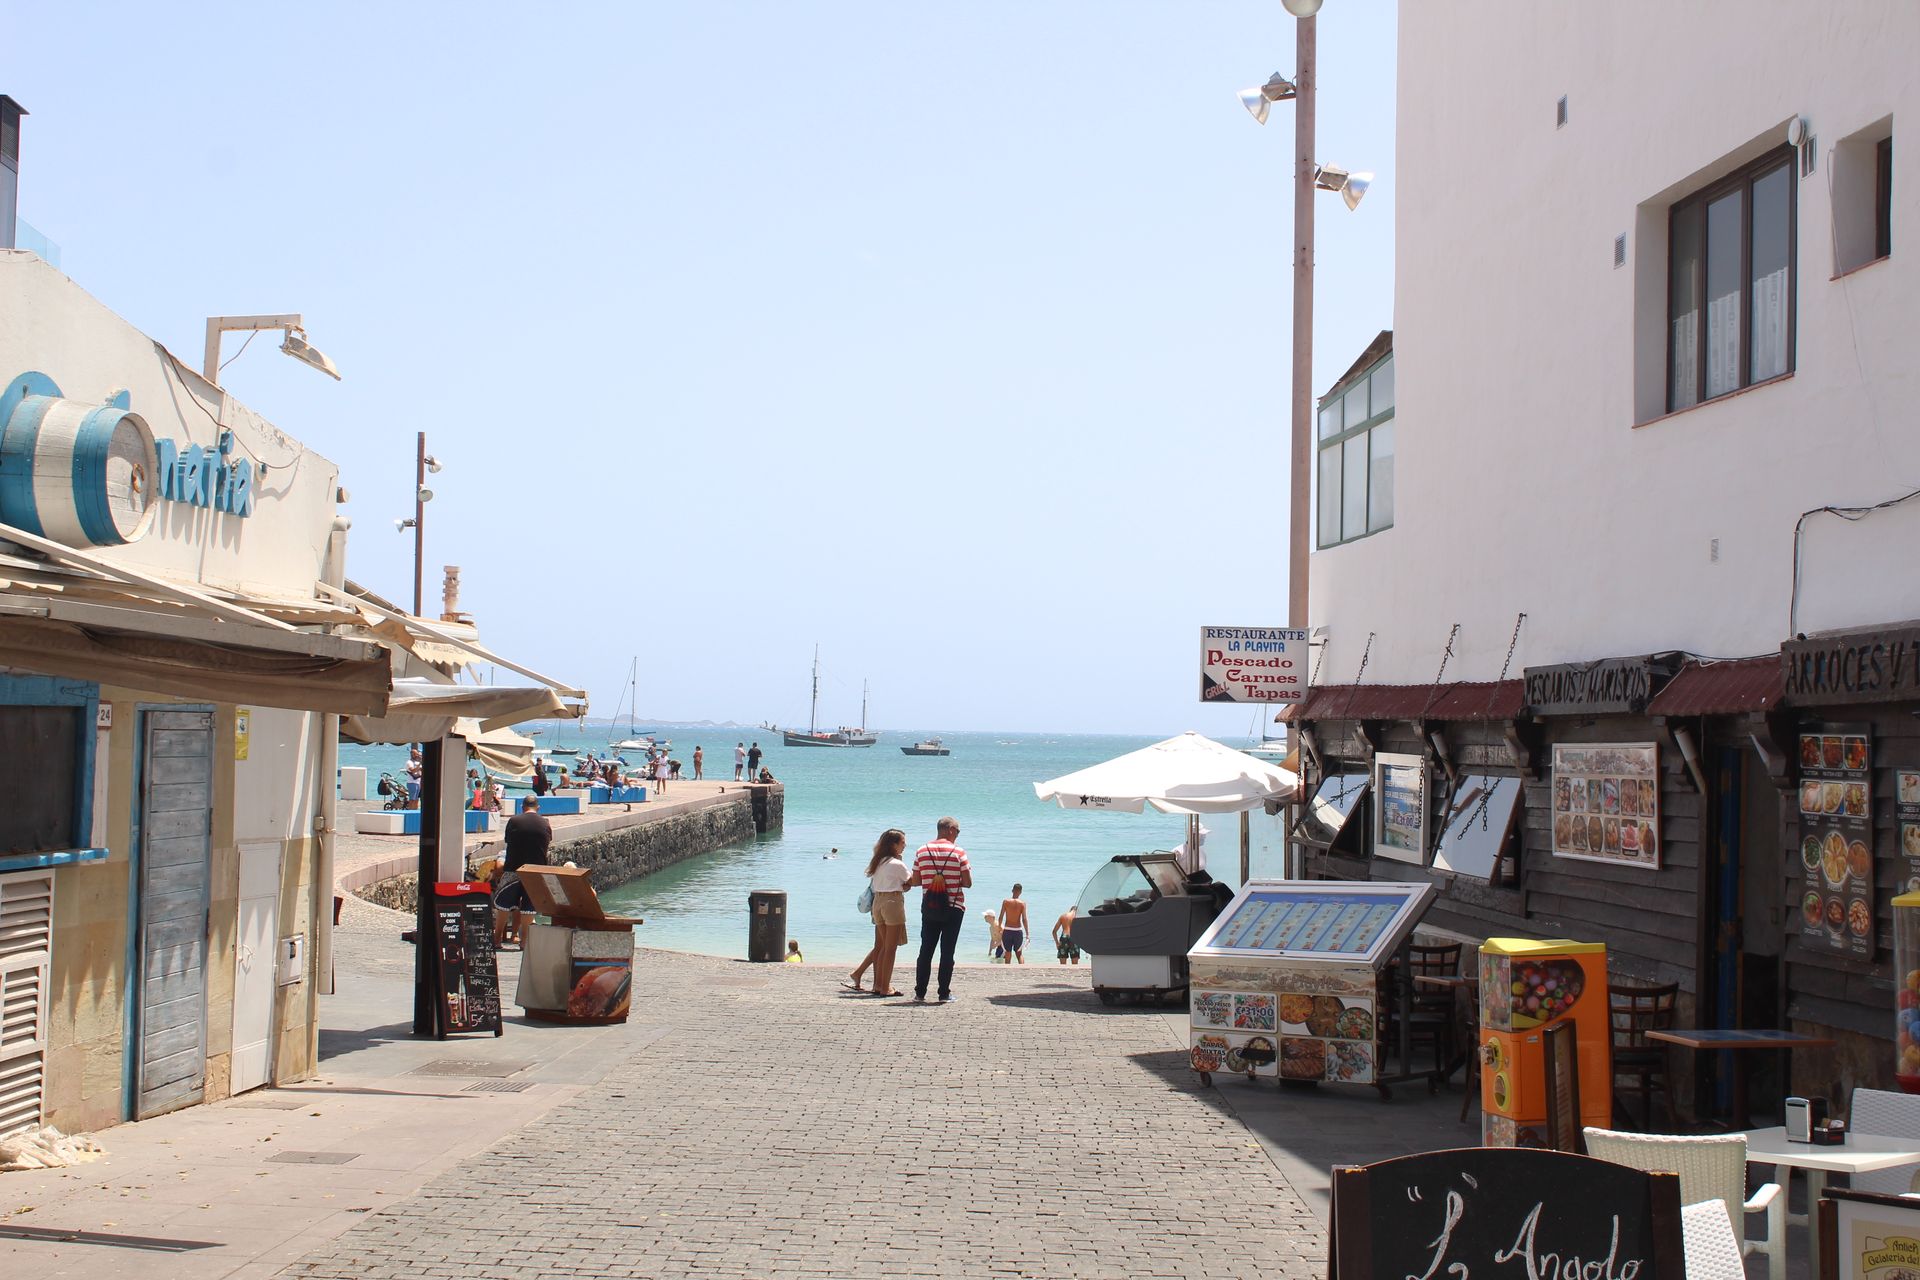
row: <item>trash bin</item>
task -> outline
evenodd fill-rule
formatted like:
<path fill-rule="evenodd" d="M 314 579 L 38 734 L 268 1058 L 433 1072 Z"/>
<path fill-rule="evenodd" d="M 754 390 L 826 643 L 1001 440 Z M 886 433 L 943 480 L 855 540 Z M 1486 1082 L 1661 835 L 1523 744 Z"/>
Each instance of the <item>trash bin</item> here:
<path fill-rule="evenodd" d="M 749 893 L 750 919 L 749 923 L 748 958 L 750 962 L 783 962 L 786 945 L 786 891 L 760 890 Z"/>

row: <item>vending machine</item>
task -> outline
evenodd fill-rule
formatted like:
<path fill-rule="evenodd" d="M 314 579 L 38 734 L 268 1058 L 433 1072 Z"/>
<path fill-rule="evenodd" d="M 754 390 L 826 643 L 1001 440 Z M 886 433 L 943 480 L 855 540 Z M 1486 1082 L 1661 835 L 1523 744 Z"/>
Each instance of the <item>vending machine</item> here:
<path fill-rule="evenodd" d="M 1896 1080 L 1903 1093 L 1920 1093 L 1920 892 L 1907 892 L 1893 898 L 1891 903 L 1894 928 L 1894 968 L 1896 993 L 1895 1010 Z"/>
<path fill-rule="evenodd" d="M 1480 947 L 1479 994 L 1481 1020 L 1483 1144 L 1489 1146 L 1546 1146 L 1547 1097 L 1543 1030 L 1560 1022 L 1574 1022 L 1581 1124 L 1606 1128 L 1611 1122 L 1612 1084 L 1610 996 L 1604 943 L 1491 938 Z"/>

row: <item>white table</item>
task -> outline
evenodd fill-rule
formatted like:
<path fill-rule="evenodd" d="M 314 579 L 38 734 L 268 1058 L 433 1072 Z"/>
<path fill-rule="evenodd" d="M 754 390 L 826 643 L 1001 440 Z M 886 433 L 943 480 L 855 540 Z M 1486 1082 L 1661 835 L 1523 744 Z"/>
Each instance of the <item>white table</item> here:
<path fill-rule="evenodd" d="M 1817 1225 L 1817 1203 L 1824 1189 L 1828 1172 L 1862 1173 L 1920 1162 L 1920 1140 L 1850 1132 L 1844 1145 L 1826 1146 L 1788 1141 L 1782 1125 L 1746 1131 L 1748 1162 L 1806 1170 L 1809 1213 L 1805 1215 L 1810 1272 L 1815 1280 L 1821 1280 Z M 1783 1190 L 1784 1195 L 1788 1189 L 1782 1179 Z"/>

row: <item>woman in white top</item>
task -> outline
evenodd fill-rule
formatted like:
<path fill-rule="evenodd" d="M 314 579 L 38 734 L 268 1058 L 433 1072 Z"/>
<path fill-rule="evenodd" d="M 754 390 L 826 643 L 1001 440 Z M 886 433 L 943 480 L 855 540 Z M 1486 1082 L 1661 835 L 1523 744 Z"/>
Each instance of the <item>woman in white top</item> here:
<path fill-rule="evenodd" d="M 905 832 L 890 828 L 882 834 L 875 846 L 867 870 L 873 897 L 871 912 L 875 934 L 874 946 L 851 974 L 851 982 L 842 985 L 853 991 L 864 991 L 862 979 L 869 966 L 874 970 L 873 995 L 885 997 L 902 995 L 890 985 L 898 948 L 907 942 L 904 893 L 910 874 L 903 859 L 906 842 Z"/>

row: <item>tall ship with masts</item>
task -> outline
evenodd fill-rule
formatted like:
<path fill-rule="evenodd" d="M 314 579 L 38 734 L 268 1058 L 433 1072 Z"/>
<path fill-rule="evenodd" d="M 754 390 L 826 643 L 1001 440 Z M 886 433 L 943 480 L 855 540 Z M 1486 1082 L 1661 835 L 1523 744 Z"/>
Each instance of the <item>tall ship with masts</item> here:
<path fill-rule="evenodd" d="M 817 645 L 812 676 L 812 698 L 810 706 L 809 729 L 804 733 L 794 729 L 781 729 L 785 746 L 852 748 L 857 747 L 872 747 L 877 741 L 877 735 L 866 728 L 868 692 L 866 682 L 863 681 L 861 725 L 857 728 L 842 726 L 833 730 L 821 730 L 817 724 L 817 710 L 819 686 L 819 655 Z"/>

